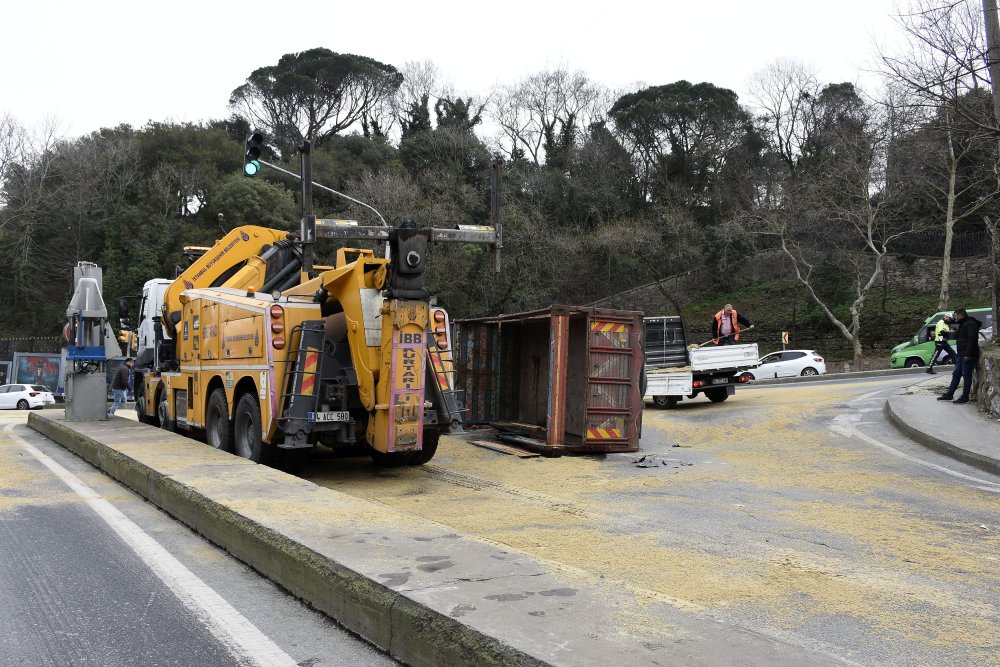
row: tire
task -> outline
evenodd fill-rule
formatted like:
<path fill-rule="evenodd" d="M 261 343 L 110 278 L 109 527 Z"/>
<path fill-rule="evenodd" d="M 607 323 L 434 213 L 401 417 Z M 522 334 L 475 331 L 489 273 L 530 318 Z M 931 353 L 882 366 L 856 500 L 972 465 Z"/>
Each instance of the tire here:
<path fill-rule="evenodd" d="M 904 364 L 904 368 L 912 368 L 921 367 L 925 365 L 922 359 L 918 357 L 910 357 L 912 358 L 907 358 Z"/>
<path fill-rule="evenodd" d="M 26 410 L 30 409 L 28 401 L 24 399 L 18 401 L 16 408 L 19 410 Z"/>
<path fill-rule="evenodd" d="M 212 447 L 221 451 L 231 452 L 233 448 L 233 429 L 229 414 L 228 405 L 224 390 L 220 388 L 214 390 L 209 398 L 206 410 L 206 443 Z"/>
<path fill-rule="evenodd" d="M 667 409 L 675 407 L 679 401 L 679 398 L 675 396 L 653 396 L 653 402 L 656 407 L 663 409 Z"/>
<path fill-rule="evenodd" d="M 409 465 L 417 466 L 422 465 L 430 461 L 436 453 L 440 437 L 440 431 L 434 429 L 430 430 L 424 430 L 422 447 L 421 451 L 410 453 Z"/>
<path fill-rule="evenodd" d="M 159 423 L 159 427 L 167 431 L 174 432 L 174 426 L 172 421 L 169 416 L 168 393 L 165 388 L 161 388 L 158 393 L 157 410 L 157 420 Z"/>
<path fill-rule="evenodd" d="M 233 437 L 236 454 L 257 463 L 261 460 L 263 446 L 261 432 L 261 420 L 260 407 L 256 395 L 252 393 L 245 393 L 237 400 L 233 425 Z"/>
<path fill-rule="evenodd" d="M 707 389 L 704 393 L 713 403 L 720 403 L 726 401 L 729 396 L 728 391 L 726 387 L 718 387 Z"/>
<path fill-rule="evenodd" d="M 807 377 L 810 376 L 818 376 L 819 374 L 815 368 L 811 367 L 805 367 L 801 372 L 801 376 Z"/>
<path fill-rule="evenodd" d="M 641 370 L 640 381 L 640 398 L 646 396 L 646 390 L 648 385 L 646 373 L 645 369 Z"/>
<path fill-rule="evenodd" d="M 151 415 L 146 413 L 146 405 L 144 383 L 138 378 L 136 381 L 135 406 L 138 422 L 154 426 L 159 426 L 159 420 L 155 414 Z"/>

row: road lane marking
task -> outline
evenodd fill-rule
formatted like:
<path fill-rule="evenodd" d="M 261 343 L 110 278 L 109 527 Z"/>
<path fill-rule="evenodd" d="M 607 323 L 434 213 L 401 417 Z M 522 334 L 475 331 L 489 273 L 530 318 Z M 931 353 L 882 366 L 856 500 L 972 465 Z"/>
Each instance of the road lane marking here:
<path fill-rule="evenodd" d="M 861 415 L 857 413 L 844 413 L 833 418 L 833 423 L 828 428 L 836 434 L 850 437 L 854 436 L 863 441 L 880 448 L 899 457 L 922 466 L 936 470 L 955 477 L 974 482 L 980 490 L 995 492 L 1000 492 L 1000 483 L 982 479 L 961 473 L 939 465 L 916 458 L 859 431 L 856 427 L 860 421 Z"/>
<path fill-rule="evenodd" d="M 82 498 L 126 543 L 146 565 L 226 648 L 241 665 L 266 667 L 275 666 L 295 667 L 297 663 L 225 600 L 117 509 L 69 471 L 19 436 L 13 433 L 13 423 L 3 428 L 10 432 L 19 444 Z"/>

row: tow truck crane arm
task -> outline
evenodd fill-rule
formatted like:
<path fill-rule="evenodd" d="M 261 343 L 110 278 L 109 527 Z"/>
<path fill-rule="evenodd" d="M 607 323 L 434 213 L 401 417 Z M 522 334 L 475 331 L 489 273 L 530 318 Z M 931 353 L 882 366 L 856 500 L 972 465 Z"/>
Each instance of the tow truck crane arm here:
<path fill-rule="evenodd" d="M 263 288 L 267 264 L 266 260 L 260 257 L 266 246 L 273 246 L 288 239 L 289 233 L 285 231 L 249 225 L 235 228 L 218 241 L 210 251 L 197 258 L 174 282 L 165 293 L 162 309 L 163 321 L 170 335 L 174 336 L 174 330 L 182 309 L 180 295 L 187 289 L 225 285 L 237 288 L 251 287 Z"/>

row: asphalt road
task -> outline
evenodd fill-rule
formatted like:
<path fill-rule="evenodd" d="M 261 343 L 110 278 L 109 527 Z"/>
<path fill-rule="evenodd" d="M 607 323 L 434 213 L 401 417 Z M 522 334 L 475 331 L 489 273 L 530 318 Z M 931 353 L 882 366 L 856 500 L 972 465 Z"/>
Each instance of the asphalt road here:
<path fill-rule="evenodd" d="M 378 469 L 365 460 L 318 460 L 302 476 L 340 491 L 374 500 L 519 552 L 539 557 L 645 599 L 668 600 L 679 608 L 824 653 L 847 664 L 1000 664 L 1000 479 L 933 453 L 899 435 L 881 413 L 886 396 L 923 377 L 907 376 L 742 388 L 722 405 L 698 397 L 671 410 L 645 410 L 642 450 L 639 454 L 521 459 L 478 448 L 459 438 L 443 438 L 437 457 L 422 468 Z M 643 626 L 642 615 L 621 618 L 623 626 Z"/>
<path fill-rule="evenodd" d="M 24 412 L 0 412 L 0 665 L 198 666 L 253 665 L 387 665 L 398 664 L 315 612 L 80 459 L 24 426 Z"/>

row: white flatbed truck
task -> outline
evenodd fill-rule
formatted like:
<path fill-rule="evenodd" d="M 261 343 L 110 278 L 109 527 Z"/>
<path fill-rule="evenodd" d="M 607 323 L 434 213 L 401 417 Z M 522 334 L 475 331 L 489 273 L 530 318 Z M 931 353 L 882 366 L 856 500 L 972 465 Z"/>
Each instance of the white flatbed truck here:
<path fill-rule="evenodd" d="M 672 407 L 684 398 L 692 399 L 703 392 L 712 402 L 722 402 L 735 392 L 736 386 L 749 380 L 742 372 L 758 366 L 759 357 L 757 344 L 715 345 L 689 348 L 682 320 L 679 316 L 644 317 L 645 365 L 645 398 L 650 399 L 658 407 Z"/>

